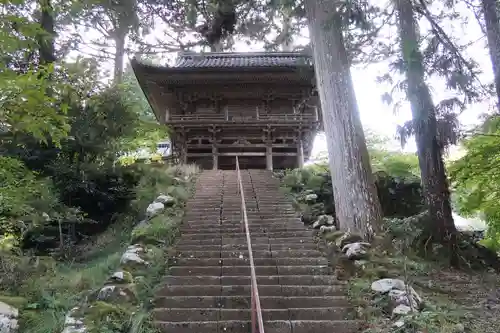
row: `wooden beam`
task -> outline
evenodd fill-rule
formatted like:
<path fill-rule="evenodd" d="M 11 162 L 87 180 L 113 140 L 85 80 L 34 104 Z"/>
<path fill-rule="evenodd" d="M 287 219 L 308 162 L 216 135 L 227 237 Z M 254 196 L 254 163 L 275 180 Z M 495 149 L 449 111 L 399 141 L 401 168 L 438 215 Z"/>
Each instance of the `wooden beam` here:
<path fill-rule="evenodd" d="M 265 144 L 253 144 L 249 145 L 241 144 L 218 144 L 217 143 L 216 148 L 265 148 L 268 146 Z M 212 144 L 187 144 L 188 148 L 201 149 L 212 149 Z M 295 144 L 273 144 L 272 147 L 275 148 L 295 148 Z"/>
<path fill-rule="evenodd" d="M 216 155 L 221 156 L 266 156 L 266 152 L 230 152 L 220 153 L 220 152 Z M 211 153 L 188 153 L 187 156 L 190 157 L 211 157 L 214 155 Z M 279 153 L 274 153 L 271 155 L 276 156 L 295 156 L 298 154 L 295 152 L 291 152 L 287 153 L 283 152 L 277 152 Z"/>

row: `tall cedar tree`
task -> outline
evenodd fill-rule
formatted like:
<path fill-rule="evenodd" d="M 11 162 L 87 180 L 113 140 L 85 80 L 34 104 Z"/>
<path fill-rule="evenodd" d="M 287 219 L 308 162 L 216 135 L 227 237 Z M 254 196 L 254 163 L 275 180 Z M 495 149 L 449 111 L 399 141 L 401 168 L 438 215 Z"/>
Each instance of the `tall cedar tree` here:
<path fill-rule="evenodd" d="M 494 80 L 497 97 L 497 108 L 500 113 L 500 25 L 498 13 L 498 0 L 482 0 L 481 2 L 485 25 L 490 57 L 494 74 Z"/>
<path fill-rule="evenodd" d="M 331 172 L 336 213 L 341 229 L 359 232 L 370 240 L 380 225 L 382 216 L 381 208 L 374 183 L 365 139 L 361 123 L 351 75 L 349 62 L 342 32 L 342 21 L 338 11 L 341 1 L 323 0 L 305 0 L 305 6 L 313 51 L 317 85 L 321 103 Z"/>
<path fill-rule="evenodd" d="M 43 32 L 39 34 L 38 38 L 40 57 L 40 64 L 45 65 L 52 63 L 56 60 L 54 46 L 55 30 L 54 25 L 53 8 L 50 0 L 39 0 L 40 10 L 40 25 Z"/>
<path fill-rule="evenodd" d="M 398 22 L 400 38 L 400 46 L 405 68 L 407 83 L 407 97 L 410 102 L 414 127 L 423 188 L 430 215 L 434 224 L 432 228 L 434 241 L 450 245 L 452 260 L 456 259 L 457 231 L 453 222 L 449 191 L 442 154 L 442 148 L 438 139 L 436 112 L 429 88 L 425 81 L 425 72 L 422 53 L 419 49 L 419 40 L 417 32 L 417 25 L 414 14 L 414 9 L 411 1 L 405 0 L 395 0 L 395 6 L 398 16 Z"/>

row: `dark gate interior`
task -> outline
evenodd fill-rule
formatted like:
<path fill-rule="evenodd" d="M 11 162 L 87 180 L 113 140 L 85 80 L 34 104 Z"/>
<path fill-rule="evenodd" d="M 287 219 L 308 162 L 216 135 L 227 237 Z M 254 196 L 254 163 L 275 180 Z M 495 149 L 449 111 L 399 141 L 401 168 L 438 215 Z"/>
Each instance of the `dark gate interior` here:
<path fill-rule="evenodd" d="M 238 156 L 239 161 L 240 169 L 266 169 L 266 160 L 265 156 Z M 235 156 L 219 156 L 218 167 L 222 170 L 236 170 L 236 160 Z"/>

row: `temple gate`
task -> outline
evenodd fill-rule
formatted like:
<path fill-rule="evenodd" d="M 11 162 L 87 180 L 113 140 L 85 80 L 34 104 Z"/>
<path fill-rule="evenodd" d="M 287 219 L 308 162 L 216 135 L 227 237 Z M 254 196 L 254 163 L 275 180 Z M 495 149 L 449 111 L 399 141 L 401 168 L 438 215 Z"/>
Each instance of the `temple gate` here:
<path fill-rule="evenodd" d="M 280 169 L 301 167 L 310 155 L 314 137 L 322 124 L 318 98 L 314 90 L 315 81 L 311 58 L 301 53 L 265 52 L 259 53 L 182 53 L 173 67 L 162 67 L 140 63 L 134 59 L 131 66 L 158 120 L 170 128 L 173 152 L 181 163 L 195 163 L 204 169 L 234 169 L 237 155 L 242 169 Z"/>

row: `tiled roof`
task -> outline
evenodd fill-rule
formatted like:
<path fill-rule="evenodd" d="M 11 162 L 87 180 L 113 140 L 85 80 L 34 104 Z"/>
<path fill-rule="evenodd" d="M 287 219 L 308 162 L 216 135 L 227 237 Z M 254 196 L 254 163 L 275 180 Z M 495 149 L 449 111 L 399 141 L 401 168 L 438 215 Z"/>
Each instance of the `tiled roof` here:
<path fill-rule="evenodd" d="M 299 66 L 310 65 L 312 58 L 304 53 L 280 52 L 260 52 L 258 53 L 184 53 L 180 55 L 173 67 L 176 68 L 227 68 L 260 67 L 295 67 Z"/>

